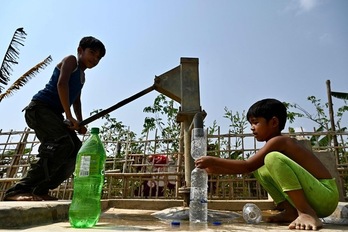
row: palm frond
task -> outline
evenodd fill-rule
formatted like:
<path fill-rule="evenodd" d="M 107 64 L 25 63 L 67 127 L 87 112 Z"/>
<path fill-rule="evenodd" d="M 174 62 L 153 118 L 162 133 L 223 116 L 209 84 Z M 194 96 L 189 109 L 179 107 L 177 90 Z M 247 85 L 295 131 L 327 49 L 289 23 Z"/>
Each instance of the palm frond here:
<path fill-rule="evenodd" d="M 6 92 L 0 95 L 0 102 L 1 102 L 3 98 L 7 97 L 13 94 L 14 91 L 18 90 L 28 82 L 28 80 L 35 76 L 38 72 L 39 74 L 40 69 L 44 69 L 52 60 L 51 56 L 48 56 L 46 59 L 39 63 L 28 71 L 13 83 L 6 91 Z"/>
<path fill-rule="evenodd" d="M 341 99 L 348 100 L 348 93 L 338 92 L 331 92 L 331 95 L 334 97 Z"/>
<path fill-rule="evenodd" d="M 19 63 L 15 60 L 17 60 L 19 56 L 19 51 L 18 47 L 19 45 L 24 46 L 23 42 L 25 39 L 27 34 L 26 33 L 23 29 L 24 28 L 18 28 L 15 32 L 13 36 L 9 46 L 5 54 L 2 64 L 0 68 L 0 84 L 7 85 L 7 84 L 10 79 L 12 69 L 11 65 Z M 4 88 L 4 87 L 0 85 L 0 94 Z"/>

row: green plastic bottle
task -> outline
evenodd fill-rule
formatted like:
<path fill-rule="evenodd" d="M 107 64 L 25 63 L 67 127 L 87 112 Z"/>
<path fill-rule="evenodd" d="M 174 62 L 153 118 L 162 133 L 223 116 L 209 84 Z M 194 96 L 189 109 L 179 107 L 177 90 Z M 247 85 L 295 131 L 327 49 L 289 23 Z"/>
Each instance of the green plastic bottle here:
<path fill-rule="evenodd" d="M 104 173 L 106 156 L 106 152 L 98 134 L 99 134 L 99 128 L 92 128 L 90 137 L 84 142 L 78 153 L 76 163 L 74 175 L 74 189 L 72 201 L 69 210 L 69 220 L 72 227 L 77 228 L 89 228 L 94 226 L 98 222 L 101 211 L 101 194 L 104 181 Z"/>

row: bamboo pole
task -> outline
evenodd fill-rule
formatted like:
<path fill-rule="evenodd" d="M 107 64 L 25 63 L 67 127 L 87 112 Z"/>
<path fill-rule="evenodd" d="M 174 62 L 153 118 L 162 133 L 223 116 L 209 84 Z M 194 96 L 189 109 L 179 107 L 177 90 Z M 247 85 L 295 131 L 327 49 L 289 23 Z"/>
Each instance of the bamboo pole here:
<path fill-rule="evenodd" d="M 336 164 L 339 164 L 339 155 L 337 147 L 338 147 L 338 143 L 337 139 L 335 126 L 333 106 L 331 93 L 330 80 L 327 80 L 326 82 L 327 88 L 328 104 L 329 110 L 329 114 L 331 125 L 331 130 L 333 137 L 334 149 L 336 157 Z"/>
<path fill-rule="evenodd" d="M 331 91 L 330 80 L 328 80 L 326 81 L 327 89 L 328 103 L 330 120 L 331 124 L 331 129 L 334 147 L 334 152 L 336 160 L 336 170 L 339 163 L 339 152 L 338 143 L 335 126 L 334 118 L 333 107 Z M 342 190 L 339 192 L 341 202 L 343 199 L 344 201 L 344 195 L 343 191 L 344 187 L 342 180 L 343 179 L 339 179 L 338 181 L 340 185 L 340 188 L 338 189 Z"/>

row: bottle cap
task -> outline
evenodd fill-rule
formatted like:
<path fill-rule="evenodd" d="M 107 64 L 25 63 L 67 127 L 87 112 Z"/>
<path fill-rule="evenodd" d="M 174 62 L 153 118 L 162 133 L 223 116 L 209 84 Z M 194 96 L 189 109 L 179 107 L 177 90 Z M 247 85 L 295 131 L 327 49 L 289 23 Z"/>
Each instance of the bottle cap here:
<path fill-rule="evenodd" d="M 214 220 L 213 225 L 217 226 L 223 224 L 219 221 L 215 221 Z"/>
<path fill-rule="evenodd" d="M 100 133 L 99 132 L 99 128 L 95 127 L 91 128 L 91 133 L 96 134 Z"/>
<path fill-rule="evenodd" d="M 180 226 L 180 222 L 178 221 L 172 221 L 171 224 L 173 226 Z"/>

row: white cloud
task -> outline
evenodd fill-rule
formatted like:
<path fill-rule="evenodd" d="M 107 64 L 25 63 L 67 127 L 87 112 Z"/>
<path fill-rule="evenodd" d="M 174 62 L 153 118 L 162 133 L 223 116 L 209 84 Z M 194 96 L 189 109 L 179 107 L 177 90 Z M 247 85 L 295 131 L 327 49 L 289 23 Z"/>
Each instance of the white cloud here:
<path fill-rule="evenodd" d="M 314 8 L 318 5 L 318 0 L 298 0 L 300 10 L 303 11 L 307 12 L 308 11 L 312 10 Z"/>
<path fill-rule="evenodd" d="M 323 2 L 323 0 L 293 0 L 286 6 L 285 11 L 294 11 L 298 13 L 299 14 L 308 12 L 312 10 L 317 7 L 317 6 Z"/>

